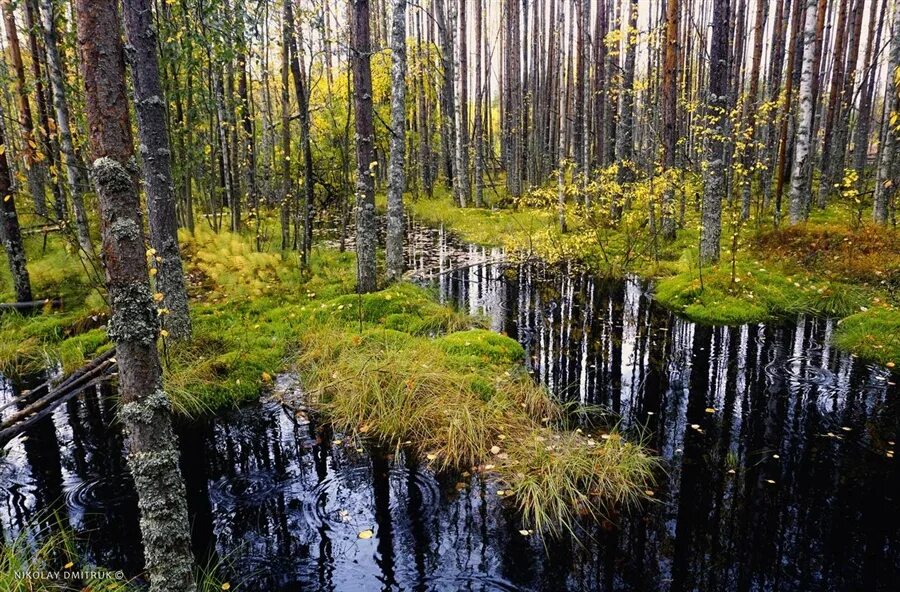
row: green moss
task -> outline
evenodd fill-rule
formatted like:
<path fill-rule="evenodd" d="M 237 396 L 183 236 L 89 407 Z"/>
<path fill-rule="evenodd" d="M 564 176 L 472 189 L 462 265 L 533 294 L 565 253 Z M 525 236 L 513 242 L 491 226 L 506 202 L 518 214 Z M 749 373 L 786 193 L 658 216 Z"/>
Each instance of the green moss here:
<path fill-rule="evenodd" d="M 900 309 L 884 307 L 860 312 L 842 319 L 838 326 L 834 339 L 836 344 L 840 347 L 854 352 L 864 358 L 869 359 L 893 368 L 900 362 Z"/>
<path fill-rule="evenodd" d="M 435 344 L 453 357 L 468 361 L 474 361 L 496 365 L 509 365 L 522 362 L 524 358 L 524 350 L 518 342 L 506 336 L 482 329 L 474 329 L 451 333 L 435 340 Z"/>

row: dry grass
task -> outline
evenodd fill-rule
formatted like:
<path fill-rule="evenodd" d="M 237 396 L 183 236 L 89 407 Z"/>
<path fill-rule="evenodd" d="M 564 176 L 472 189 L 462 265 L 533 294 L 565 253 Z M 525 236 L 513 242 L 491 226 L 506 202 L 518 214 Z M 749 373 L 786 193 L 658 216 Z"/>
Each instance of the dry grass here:
<path fill-rule="evenodd" d="M 618 435 L 594 440 L 580 431 L 568 430 L 566 409 L 555 401 L 522 370 L 519 344 L 499 335 L 511 343 L 506 358 L 499 354 L 496 339 L 485 349 L 470 331 L 465 352 L 443 346 L 439 340 L 429 340 L 393 330 L 369 329 L 360 334 L 335 325 L 317 327 L 304 336 L 298 362 L 313 405 L 322 411 L 338 431 L 373 439 L 396 449 L 403 448 L 426 460 L 437 471 L 481 469 L 499 479 L 519 509 L 528 528 L 552 535 L 575 531 L 580 516 L 598 517 L 613 505 L 632 504 L 644 498 L 658 464 L 640 444 L 627 442 Z"/>

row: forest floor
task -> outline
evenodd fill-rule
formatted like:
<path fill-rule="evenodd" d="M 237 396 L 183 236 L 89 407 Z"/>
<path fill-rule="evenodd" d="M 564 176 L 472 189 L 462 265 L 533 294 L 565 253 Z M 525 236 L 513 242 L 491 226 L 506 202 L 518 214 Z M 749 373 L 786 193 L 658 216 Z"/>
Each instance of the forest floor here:
<path fill-rule="evenodd" d="M 723 227 L 722 256 L 718 265 L 699 267 L 697 230 L 680 230 L 675 241 L 668 243 L 652 236 L 642 221 L 624 219 L 618 228 L 570 207 L 566 212 L 567 232 L 560 232 L 558 213 L 555 207 L 483 208 L 457 208 L 446 194 L 430 199 L 410 200 L 408 207 L 413 216 L 426 224 L 443 225 L 471 243 L 501 247 L 524 256 L 536 256 L 548 261 L 575 260 L 597 274 L 619 277 L 630 274 L 652 280 L 657 301 L 691 320 L 709 324 L 738 324 L 769 321 L 805 313 L 830 316 L 840 320 L 834 338 L 836 345 L 867 359 L 893 367 L 900 358 L 900 233 L 893 229 L 862 222 L 851 224 L 846 220 L 859 220 L 855 211 L 837 206 L 813 213 L 808 223 L 776 230 L 757 228 L 753 219 L 737 229 L 735 243 L 727 221 Z M 700 225 L 686 224 L 689 229 Z"/>
<path fill-rule="evenodd" d="M 528 529 L 557 532 L 574 527 L 579 515 L 602 511 L 607 503 L 629 505 L 649 496 L 656 463 L 640 443 L 624 438 L 607 419 L 590 409 L 574 411 L 556 401 L 525 372 L 523 348 L 513 339 L 481 328 L 480 320 L 438 303 L 433 293 L 409 283 L 395 283 L 368 295 L 355 294 L 355 255 L 314 248 L 309 269 L 301 273 L 294 253 L 284 256 L 275 249 L 257 251 L 250 237 L 198 227 L 193 235 L 181 234 L 189 286 L 194 337 L 188 342 L 173 341 L 163 331 L 160 346 L 166 389 L 177 413 L 194 417 L 255 400 L 272 386 L 277 373 L 297 371 L 305 388 L 305 404 L 325 416 L 348 445 L 358 446 L 359 438 L 371 438 L 392 449 L 407 449 L 439 471 L 486 472 L 516 504 Z M 42 254 L 38 244 L 28 244 L 35 293 L 44 296 L 63 294 L 66 309 L 28 316 L 13 314 L 0 315 L 0 374 L 20 375 L 60 363 L 65 371 L 73 370 L 109 346 L 103 325 L 103 301 L 59 236 L 51 236 Z M 0 278 L 0 292 L 7 292 L 8 278 Z"/>

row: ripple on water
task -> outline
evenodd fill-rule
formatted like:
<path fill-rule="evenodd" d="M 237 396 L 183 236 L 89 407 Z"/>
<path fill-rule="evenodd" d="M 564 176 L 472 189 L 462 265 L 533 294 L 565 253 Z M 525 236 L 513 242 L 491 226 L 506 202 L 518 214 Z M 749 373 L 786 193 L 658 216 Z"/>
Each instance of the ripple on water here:
<path fill-rule="evenodd" d="M 828 391 L 838 386 L 835 374 L 826 368 L 814 364 L 805 356 L 795 356 L 767 365 L 766 374 L 771 378 L 786 379 L 793 384 L 803 386 L 815 386 Z"/>
<path fill-rule="evenodd" d="M 209 488 L 211 500 L 215 503 L 229 502 L 238 505 L 253 505 L 261 503 L 270 498 L 280 490 L 280 484 L 269 471 L 256 471 L 251 473 L 223 477 L 212 483 Z"/>
<path fill-rule="evenodd" d="M 101 476 L 93 479 L 71 482 L 65 485 L 64 497 L 67 508 L 90 511 L 110 508 L 132 504 L 137 500 L 130 481 L 122 475 Z"/>

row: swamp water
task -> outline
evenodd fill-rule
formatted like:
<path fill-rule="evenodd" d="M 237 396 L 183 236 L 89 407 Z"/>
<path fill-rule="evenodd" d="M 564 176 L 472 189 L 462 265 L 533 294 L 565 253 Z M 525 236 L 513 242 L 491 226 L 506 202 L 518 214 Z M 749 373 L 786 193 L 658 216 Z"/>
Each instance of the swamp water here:
<path fill-rule="evenodd" d="M 504 264 L 502 251 L 463 244 L 439 230 L 413 226 L 407 258 L 416 280 L 435 286 L 442 300 L 484 317 L 486 324 L 521 341 L 533 376 L 562 399 L 602 405 L 618 415 L 625 430 L 641 430 L 664 464 L 651 504 L 587 528 L 582 544 L 523 536 L 510 503 L 496 496 L 496 485 L 473 478 L 468 489 L 457 491 L 456 478 L 440 479 L 408 460 L 332 443 L 333 437 L 271 402 L 250 405 L 223 417 L 179 427 L 195 552 L 227 569 L 234 587 L 251 591 L 374 590 L 896 590 L 900 575 L 900 467 L 886 455 L 900 435 L 897 376 L 829 347 L 833 321 L 805 317 L 792 324 L 706 327 L 680 319 L 655 304 L 638 281 L 607 281 L 564 267 L 532 262 Z M 6 539 L 49 509 L 84 537 L 86 554 L 95 563 L 134 574 L 142 567 L 136 499 L 122 453 L 122 435 L 114 423 L 114 394 L 103 388 L 72 400 L 7 445 L 0 461 L 0 527 Z M 14 395 L 16 386 L 0 380 L 0 405 Z M 282 392 L 300 388 L 289 374 L 275 383 Z M 366 528 L 375 531 L 371 539 L 357 538 Z"/>

